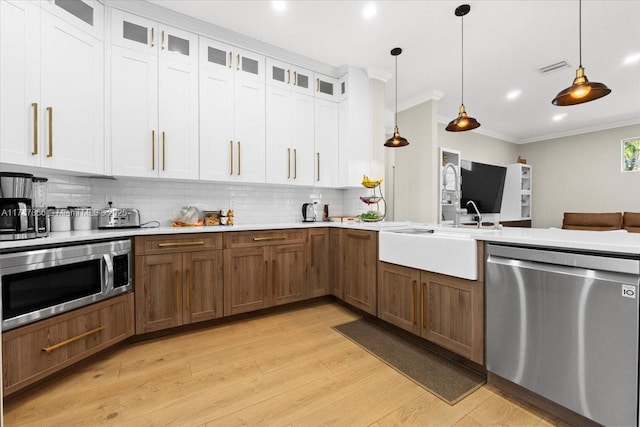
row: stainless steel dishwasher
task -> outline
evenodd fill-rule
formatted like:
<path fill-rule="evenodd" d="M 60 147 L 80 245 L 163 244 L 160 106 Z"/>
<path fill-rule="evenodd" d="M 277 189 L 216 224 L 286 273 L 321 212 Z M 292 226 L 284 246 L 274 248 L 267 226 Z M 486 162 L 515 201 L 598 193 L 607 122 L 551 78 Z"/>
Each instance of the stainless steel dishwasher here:
<path fill-rule="evenodd" d="M 618 425 L 625 426 L 638 425 L 638 336 L 640 259 L 607 256 L 603 254 L 583 254 L 549 250 L 488 244 L 486 264 L 486 332 L 487 370 L 595 421 L 608 426 Z"/>

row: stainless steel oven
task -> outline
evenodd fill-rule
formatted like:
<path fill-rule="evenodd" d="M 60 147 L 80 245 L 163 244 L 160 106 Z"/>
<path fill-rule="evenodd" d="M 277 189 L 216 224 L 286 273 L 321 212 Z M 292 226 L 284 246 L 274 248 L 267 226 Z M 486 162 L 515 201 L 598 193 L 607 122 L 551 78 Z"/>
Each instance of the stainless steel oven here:
<path fill-rule="evenodd" d="M 0 284 L 2 291 L 2 330 L 7 330 L 74 309 L 132 290 L 131 267 L 131 242 L 127 239 L 121 240 L 24 251 L 4 254 L 0 255 Z"/>

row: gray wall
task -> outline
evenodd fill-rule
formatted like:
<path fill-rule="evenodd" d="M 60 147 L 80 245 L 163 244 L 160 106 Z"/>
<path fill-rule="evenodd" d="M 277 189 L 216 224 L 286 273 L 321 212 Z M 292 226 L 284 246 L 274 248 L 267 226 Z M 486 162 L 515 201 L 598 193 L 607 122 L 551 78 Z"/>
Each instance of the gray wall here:
<path fill-rule="evenodd" d="M 640 172 L 621 172 L 622 157 L 621 152 L 621 139 L 640 137 L 640 125 L 635 125 L 521 145 L 517 147 L 522 155 L 533 168 L 533 227 L 561 227 L 563 212 L 616 212 L 631 211 L 640 212 Z"/>

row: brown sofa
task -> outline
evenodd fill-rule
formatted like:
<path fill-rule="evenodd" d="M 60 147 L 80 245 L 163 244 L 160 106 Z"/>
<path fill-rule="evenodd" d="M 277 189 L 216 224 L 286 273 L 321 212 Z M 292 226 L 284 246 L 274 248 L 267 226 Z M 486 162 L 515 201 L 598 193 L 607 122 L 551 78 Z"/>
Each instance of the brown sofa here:
<path fill-rule="evenodd" d="M 624 229 L 630 232 L 640 232 L 640 213 L 626 212 L 623 214 L 619 212 L 613 213 L 572 213 L 564 212 L 562 229 L 580 230 L 603 231 L 617 230 Z"/>
<path fill-rule="evenodd" d="M 640 233 L 640 213 L 634 212 L 625 212 L 623 218 L 623 228 L 629 232 L 635 232 Z"/>

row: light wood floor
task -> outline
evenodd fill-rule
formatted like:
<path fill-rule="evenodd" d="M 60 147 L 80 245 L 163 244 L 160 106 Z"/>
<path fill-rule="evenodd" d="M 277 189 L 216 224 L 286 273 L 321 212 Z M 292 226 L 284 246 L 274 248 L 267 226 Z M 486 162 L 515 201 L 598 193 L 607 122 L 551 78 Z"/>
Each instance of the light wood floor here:
<path fill-rule="evenodd" d="M 331 326 L 358 318 L 357 314 L 338 304 L 328 301 L 322 301 L 313 305 L 236 322 L 123 346 L 66 371 L 64 375 L 5 403 L 4 418 L 6 426 L 100 425 L 137 426 L 221 426 L 252 425 L 297 426 L 331 425 L 342 426 L 496 426 L 534 426 L 557 425 L 558 421 L 535 409 L 506 396 L 490 386 L 484 386 L 454 406 L 450 406 L 332 330 Z"/>

